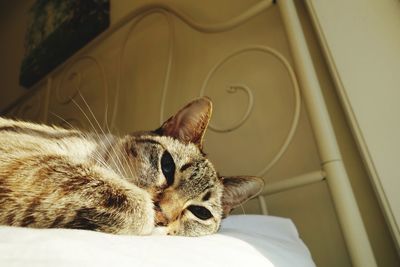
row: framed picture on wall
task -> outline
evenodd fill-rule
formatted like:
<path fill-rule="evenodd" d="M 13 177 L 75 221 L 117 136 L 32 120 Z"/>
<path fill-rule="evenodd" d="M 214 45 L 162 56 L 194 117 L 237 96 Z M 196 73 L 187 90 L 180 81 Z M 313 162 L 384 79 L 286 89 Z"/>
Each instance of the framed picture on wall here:
<path fill-rule="evenodd" d="M 21 85 L 27 88 L 30 88 L 52 70 L 71 56 L 109 26 L 110 22 L 110 4 L 108 0 L 36 0 L 31 7 L 29 11 L 29 20 L 25 40 L 25 53 L 21 64 L 19 80 Z"/>

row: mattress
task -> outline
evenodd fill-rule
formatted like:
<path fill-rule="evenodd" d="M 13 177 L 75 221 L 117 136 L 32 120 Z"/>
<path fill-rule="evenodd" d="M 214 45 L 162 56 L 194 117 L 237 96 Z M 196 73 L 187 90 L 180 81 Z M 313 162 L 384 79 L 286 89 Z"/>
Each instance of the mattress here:
<path fill-rule="evenodd" d="M 224 266 L 305 267 L 311 267 L 315 265 L 307 248 L 299 237 L 297 230 L 291 220 L 277 217 L 260 215 L 237 215 L 231 216 L 224 220 L 220 230 L 217 234 L 201 237 L 157 236 L 121 236 L 81 230 L 59 229 L 32 229 L 2 226 L 0 228 L 0 266 L 128 266 L 161 266 L 166 267 L 195 266 Z"/>

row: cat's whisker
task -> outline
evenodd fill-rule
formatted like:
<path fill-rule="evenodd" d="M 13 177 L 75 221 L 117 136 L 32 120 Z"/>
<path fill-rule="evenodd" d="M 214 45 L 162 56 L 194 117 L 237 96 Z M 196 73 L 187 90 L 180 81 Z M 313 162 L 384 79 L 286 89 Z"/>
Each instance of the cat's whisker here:
<path fill-rule="evenodd" d="M 81 137 L 85 139 L 88 137 L 83 134 L 83 133 L 69 122 L 54 112 L 50 111 L 49 111 L 51 115 L 53 115 L 60 119 L 61 120 L 69 126 L 71 130 L 76 130 L 80 137 Z M 95 151 L 94 154 L 95 155 L 89 155 L 90 158 L 103 167 L 109 169 L 109 166 L 100 158 L 102 158 L 100 154 L 100 153 Z"/>
<path fill-rule="evenodd" d="M 77 107 L 82 113 L 88 121 L 92 128 L 98 139 L 99 140 L 101 140 L 100 136 L 97 131 L 95 127 L 90 119 L 86 113 L 78 103 L 73 99 L 70 100 L 77 106 Z M 122 173 L 120 167 L 115 161 L 113 157 L 111 157 L 114 163 L 117 170 L 116 170 L 122 177 Z M 99 142 L 103 145 L 103 147 L 107 152 L 107 148 L 106 148 L 104 143 L 103 142 Z"/>
<path fill-rule="evenodd" d="M 122 158 L 123 158 L 126 164 L 125 167 L 126 165 L 128 169 L 132 178 L 134 177 L 133 172 L 131 166 L 128 161 L 127 156 L 123 156 Z"/>
<path fill-rule="evenodd" d="M 96 152 L 94 153 L 92 154 L 94 155 L 90 155 L 91 159 L 92 159 L 97 163 L 102 166 L 106 168 L 106 169 L 110 169 L 110 165 L 109 167 L 104 160 L 102 158 L 100 154 L 101 153 Z"/>
<path fill-rule="evenodd" d="M 78 93 L 80 97 L 81 97 L 86 106 L 96 123 L 100 129 L 105 138 L 113 151 L 119 163 L 122 170 L 125 170 L 124 166 L 121 161 L 120 158 L 116 152 L 114 147 L 111 143 L 110 139 L 109 138 L 104 131 L 100 125 L 93 112 L 89 105 L 79 90 Z M 129 165 L 126 158 L 124 156 L 123 158 L 125 159 L 127 166 L 129 166 Z M 131 171 L 131 175 L 133 175 L 132 173 Z M 124 172 L 125 174 L 125 171 Z M 122 176 L 122 173 L 121 174 Z"/>
<path fill-rule="evenodd" d="M 80 137 L 85 138 L 86 138 L 86 137 L 82 131 L 76 127 L 74 126 L 69 122 L 68 121 L 57 114 L 51 111 L 48 112 L 52 113 L 50 114 L 55 116 L 61 120 L 70 127 L 70 131 L 71 130 L 77 131 L 76 132 Z"/>
<path fill-rule="evenodd" d="M 112 134 L 110 128 L 109 129 L 108 116 L 108 104 L 106 101 L 105 108 L 105 125 L 106 129 L 105 129 L 108 134 Z M 131 177 L 134 177 L 133 172 L 131 166 L 128 161 L 126 157 L 123 157 L 125 161 L 126 165 L 127 166 L 128 166 L 129 171 L 131 175 Z M 82 97 L 83 99 L 83 96 Z"/>
<path fill-rule="evenodd" d="M 114 147 L 111 143 L 110 139 L 109 138 L 105 133 L 93 112 L 89 105 L 81 93 L 78 90 L 78 93 L 81 98 L 85 104 L 90 113 L 100 129 L 104 137 L 108 142 L 108 143 L 112 149 L 113 152 L 119 163 L 119 167 L 120 166 L 122 170 L 126 170 L 125 169 L 116 152 Z M 120 170 L 120 175 L 123 176 L 123 174 Z M 115 164 L 115 161 L 114 162 Z"/>
<path fill-rule="evenodd" d="M 107 130 L 110 135 L 111 133 L 111 132 L 109 128 L 108 121 L 108 102 L 106 102 L 105 107 L 105 124 L 106 130 Z"/>
<path fill-rule="evenodd" d="M 66 120 L 54 112 L 49 110 L 49 113 L 54 116 L 55 116 L 59 119 L 66 123 L 66 125 L 67 123 L 70 128 L 71 126 L 71 129 L 75 130 L 71 123 Z"/>
<path fill-rule="evenodd" d="M 242 204 L 240 204 L 241 210 L 242 208 L 243 215 L 247 215 L 246 214 L 245 210 Z"/>
<path fill-rule="evenodd" d="M 103 156 L 102 158 L 102 154 L 97 150 L 95 150 L 89 155 L 95 162 L 99 163 L 104 166 L 108 169 L 110 169 L 110 166 L 105 162 Z"/>
<path fill-rule="evenodd" d="M 107 169 L 110 169 L 110 167 L 104 160 L 101 154 L 97 151 L 93 151 L 93 154 L 88 156 L 92 159 L 92 160 L 101 166 Z M 86 136 L 81 132 L 74 126 L 69 122 L 63 118 L 59 115 L 54 112 L 50 111 L 49 112 L 54 116 L 55 116 L 69 126 L 71 130 L 74 130 L 78 132 L 80 137 L 85 138 L 85 140 L 87 136 Z M 102 142 L 102 144 L 105 150 L 105 146 Z"/>
<path fill-rule="evenodd" d="M 108 102 L 106 102 L 105 107 L 105 129 L 106 127 L 105 131 L 109 134 L 112 134 L 110 128 L 109 129 L 108 116 Z M 125 161 L 125 162 L 128 167 L 131 177 L 134 177 L 133 172 L 131 166 L 128 161 L 126 157 L 123 157 Z M 84 98 L 82 94 L 81 96 L 84 101 Z M 107 138 L 107 134 L 105 137 Z"/>
<path fill-rule="evenodd" d="M 125 161 L 126 165 L 128 168 L 132 178 L 134 177 L 134 176 L 131 166 L 128 161 L 127 157 L 123 157 L 123 158 Z M 109 130 L 108 125 L 106 122 L 106 126 L 109 133 L 110 132 L 110 128 Z"/>

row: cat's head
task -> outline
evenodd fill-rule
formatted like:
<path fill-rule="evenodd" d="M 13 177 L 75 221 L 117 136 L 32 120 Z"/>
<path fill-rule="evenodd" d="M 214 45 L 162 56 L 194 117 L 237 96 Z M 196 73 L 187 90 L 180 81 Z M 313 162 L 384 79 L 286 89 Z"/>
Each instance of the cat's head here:
<path fill-rule="evenodd" d="M 152 195 L 156 213 L 155 224 L 160 227 L 165 227 L 166 232 L 171 235 L 197 236 L 215 233 L 219 228 L 222 218 L 228 215 L 232 209 L 258 194 L 262 190 L 264 183 L 262 179 L 250 176 L 224 177 L 219 176 L 213 165 L 206 157 L 202 149 L 204 134 L 209 122 L 212 110 L 212 104 L 210 100 L 204 97 L 191 102 L 166 121 L 160 128 L 151 132 L 140 132 L 129 135 L 120 140 L 119 149 L 121 155 L 125 155 L 124 159 L 119 159 L 124 167 L 126 177 L 130 177 L 131 182 L 148 191 Z"/>

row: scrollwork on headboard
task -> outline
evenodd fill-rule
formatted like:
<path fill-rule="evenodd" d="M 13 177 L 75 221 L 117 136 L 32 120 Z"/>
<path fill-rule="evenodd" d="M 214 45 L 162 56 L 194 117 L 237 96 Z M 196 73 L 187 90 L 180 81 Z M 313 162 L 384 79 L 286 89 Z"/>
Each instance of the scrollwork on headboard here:
<path fill-rule="evenodd" d="M 118 59 L 118 68 L 116 90 L 116 95 L 111 118 L 111 127 L 115 127 L 119 104 L 120 96 L 123 64 L 127 44 L 132 32 L 143 19 L 152 14 L 159 14 L 163 16 L 167 23 L 169 31 L 167 64 L 166 64 L 164 80 L 161 92 L 160 112 L 159 119 L 161 124 L 165 118 L 164 113 L 165 105 L 171 73 L 171 68 L 174 58 L 174 45 L 175 31 L 172 16 L 176 17 L 185 23 L 186 25 L 199 32 L 210 33 L 224 32 L 237 27 L 256 15 L 270 6 L 271 1 L 259 1 L 261 2 L 240 15 L 222 23 L 216 24 L 204 25 L 193 20 L 185 15 L 170 7 L 165 5 L 150 5 L 141 8 L 141 12 L 135 11 L 131 16 L 132 23 L 129 27 L 121 46 Z M 257 175 L 263 176 L 277 163 L 287 149 L 293 137 L 297 127 L 300 115 L 300 95 L 297 81 L 293 69 L 282 54 L 270 47 L 266 46 L 255 45 L 240 49 L 226 56 L 216 64 L 210 71 L 204 81 L 199 95 L 204 95 L 209 81 L 219 68 L 234 57 L 252 51 L 256 51 L 268 54 L 273 56 L 280 61 L 287 70 L 293 85 L 295 100 L 295 106 L 290 128 L 282 144 L 274 157 L 266 164 L 264 168 L 257 172 Z M 241 127 L 248 119 L 251 115 L 254 104 L 254 97 L 251 88 L 245 84 L 232 84 L 228 86 L 227 93 L 235 93 L 239 91 L 244 92 L 247 96 L 247 107 L 242 117 L 235 123 L 228 127 L 221 127 L 217 125 L 211 124 L 210 129 L 216 132 L 228 132 L 233 131 Z"/>
<path fill-rule="evenodd" d="M 174 41 L 175 37 L 175 32 L 173 20 L 174 16 L 196 31 L 204 33 L 210 33 L 225 32 L 239 26 L 254 16 L 270 6 L 269 1 L 260 1 L 260 3 L 240 15 L 222 23 L 214 24 L 204 25 L 193 20 L 185 15 L 170 7 L 165 5 L 147 5 L 135 11 L 125 19 L 125 23 L 131 22 L 128 29 L 123 38 L 117 58 L 117 63 L 116 82 L 113 109 L 111 115 L 111 128 L 116 129 L 116 120 L 119 111 L 122 86 L 122 72 L 126 58 L 127 45 L 135 30 L 140 23 L 147 17 L 154 14 L 159 14 L 164 18 L 168 26 L 167 53 L 167 59 L 165 67 L 161 92 L 161 97 L 159 118 L 161 124 L 164 120 L 165 101 L 167 97 L 173 63 L 175 55 L 174 53 L 175 45 Z M 227 63 L 234 58 L 252 52 L 260 52 L 274 57 L 285 67 L 291 80 L 294 93 L 294 111 L 289 130 L 284 139 L 277 152 L 262 169 L 257 172 L 257 175 L 264 176 L 279 160 L 287 149 L 294 136 L 298 123 L 300 115 L 300 95 L 297 81 L 292 67 L 282 54 L 269 46 L 261 45 L 251 45 L 237 50 L 225 56 L 216 63 L 211 69 L 204 80 L 200 92 L 200 96 L 205 95 L 210 79 Z M 72 98 L 77 98 L 78 92 L 81 91 L 84 74 L 78 69 L 73 68 L 79 62 L 86 61 L 94 65 L 101 75 L 101 80 L 103 84 L 103 92 L 105 99 L 105 104 L 108 108 L 108 87 L 104 69 L 99 60 L 92 56 L 86 55 L 78 58 L 67 66 L 64 71 L 55 92 L 57 101 L 63 105 L 70 103 Z M 252 115 L 255 100 L 253 90 L 248 84 L 238 81 L 232 84 L 227 82 L 226 93 L 233 94 L 238 94 L 240 91 L 246 95 L 246 107 L 243 114 L 237 121 L 228 126 L 222 126 L 211 123 L 209 128 L 213 131 L 222 133 L 235 131 L 244 125 Z M 72 90 L 62 90 L 66 83 L 69 83 Z M 114 28 L 122 27 L 122 25 L 118 25 Z M 106 126 L 105 119 L 102 126 Z"/>
<path fill-rule="evenodd" d="M 239 122 L 238 122 L 232 126 L 225 128 L 219 127 L 210 123 L 209 128 L 211 130 L 217 132 L 228 132 L 236 130 L 238 128 L 246 122 L 250 115 L 253 109 L 254 103 L 254 97 L 252 91 L 247 85 L 243 84 L 237 84 L 233 85 L 229 85 L 227 89 L 226 90 L 227 93 L 233 94 L 239 92 L 237 91 L 242 91 L 246 93 L 248 102 L 246 111 L 245 113 L 242 117 Z M 207 87 L 203 86 L 202 90 L 200 95 L 203 96 L 204 94 L 204 89 Z"/>
<path fill-rule="evenodd" d="M 295 98 L 295 106 L 290 128 L 284 141 L 275 155 L 265 167 L 256 174 L 259 176 L 264 176 L 279 160 L 285 152 L 293 138 L 299 122 L 301 103 L 300 91 L 294 70 L 284 56 L 273 48 L 266 46 L 249 46 L 236 51 L 224 58 L 211 69 L 203 83 L 203 85 L 200 91 L 200 96 L 206 95 L 204 94 L 210 79 L 216 72 L 223 65 L 234 57 L 238 55 L 246 53 L 250 51 L 257 51 L 271 55 L 278 59 L 286 69 L 290 77 Z M 245 85 L 230 85 L 227 91 L 229 93 L 233 93 L 240 89 L 248 95 L 248 105 L 245 113 L 240 121 L 232 126 L 227 128 L 222 128 L 214 125 L 210 125 L 210 129 L 217 132 L 225 132 L 234 131 L 246 122 L 250 115 L 254 104 L 253 95 L 251 89 Z"/>
<path fill-rule="evenodd" d="M 121 90 L 125 90 L 122 83 L 124 63 L 126 59 L 126 52 L 128 43 L 138 25 L 147 17 L 154 14 L 162 15 L 168 25 L 167 54 L 162 86 L 159 113 L 160 124 L 165 120 L 164 114 L 167 96 L 171 78 L 172 66 L 175 59 L 175 28 L 173 18 L 177 18 L 192 29 L 202 33 L 219 33 L 229 31 L 243 24 L 270 6 L 272 1 L 265 0 L 258 3 L 241 14 L 222 23 L 210 24 L 199 23 L 172 7 L 165 4 L 151 4 L 143 6 L 133 11 L 123 19 L 115 24 L 107 31 L 98 38 L 97 42 L 124 26 L 128 25 L 117 54 L 116 61 L 117 68 L 113 101 L 110 124 L 112 130 L 116 129 L 116 121 L 119 111 L 121 96 Z M 55 101 L 61 106 L 71 105 L 72 101 L 80 98 L 79 94 L 85 95 L 84 84 L 87 69 L 78 68 L 78 64 L 84 63 L 92 65 L 100 76 L 101 90 L 102 105 L 108 112 L 110 95 L 108 81 L 104 67 L 99 59 L 95 55 L 89 54 L 83 55 L 82 54 L 72 59 L 62 68 L 62 72 L 57 81 L 53 92 Z M 300 94 L 296 78 L 292 67 L 281 53 L 270 47 L 263 45 L 250 45 L 225 55 L 213 66 L 204 79 L 199 95 L 205 95 L 209 82 L 225 64 L 237 57 L 252 52 L 260 52 L 274 57 L 285 67 L 291 80 L 294 93 L 294 111 L 289 130 L 283 142 L 277 152 L 267 164 L 255 174 L 263 177 L 279 160 L 287 149 L 293 137 L 297 127 L 300 115 Z M 235 131 L 243 126 L 252 115 L 256 103 L 253 90 L 248 84 L 239 81 L 225 86 L 226 93 L 235 94 L 244 93 L 246 97 L 246 107 L 242 115 L 233 123 L 227 126 L 221 126 L 214 123 L 210 123 L 210 129 L 215 132 L 224 133 Z M 68 114 L 64 119 L 82 125 L 87 124 L 75 116 L 70 118 Z M 107 127 L 108 114 L 101 121 L 103 128 Z"/>
<path fill-rule="evenodd" d="M 158 13 L 164 15 L 167 21 L 170 30 L 169 49 L 168 61 L 164 81 L 160 106 L 160 123 L 164 122 L 164 117 L 165 101 L 169 83 L 172 63 L 173 63 L 174 35 L 174 27 L 171 18 L 172 14 L 184 22 L 193 29 L 205 33 L 214 33 L 227 31 L 237 27 L 267 8 L 272 5 L 273 1 L 269 0 L 261 1 L 237 16 L 227 21 L 221 23 L 205 25 L 197 22 L 184 14 L 176 10 L 172 7 L 164 4 L 163 3 L 146 5 L 136 10 L 129 15 L 113 27 L 118 28 L 131 20 L 135 20 L 130 27 L 121 48 L 118 65 L 119 70 L 117 80 L 115 101 L 113 106 L 114 106 L 111 118 L 111 128 L 115 128 L 116 119 L 118 111 L 118 104 L 121 87 L 121 80 L 122 60 L 124 56 L 127 42 L 133 29 L 146 17 L 152 14 Z"/>
<path fill-rule="evenodd" d="M 83 62 L 93 65 L 100 74 L 101 88 L 95 88 L 101 90 L 101 98 L 104 102 L 104 107 L 107 111 L 109 103 L 108 98 L 109 90 L 104 68 L 100 61 L 93 56 L 89 55 L 85 55 L 79 57 L 66 66 L 62 72 L 61 76 L 57 85 L 55 88 L 55 99 L 60 106 L 75 105 L 76 101 L 83 101 L 84 105 L 82 108 L 88 109 L 86 101 L 85 97 L 84 81 L 91 78 L 85 79 L 85 72 L 87 69 L 78 68 L 78 64 Z M 77 116 L 73 118 L 65 117 L 62 118 L 61 124 L 71 121 L 74 126 L 81 127 L 87 123 L 81 121 Z M 102 127 L 105 128 L 107 120 L 106 113 L 103 118 L 95 118 L 102 121 Z M 88 113 L 93 112 L 88 110 Z"/>

